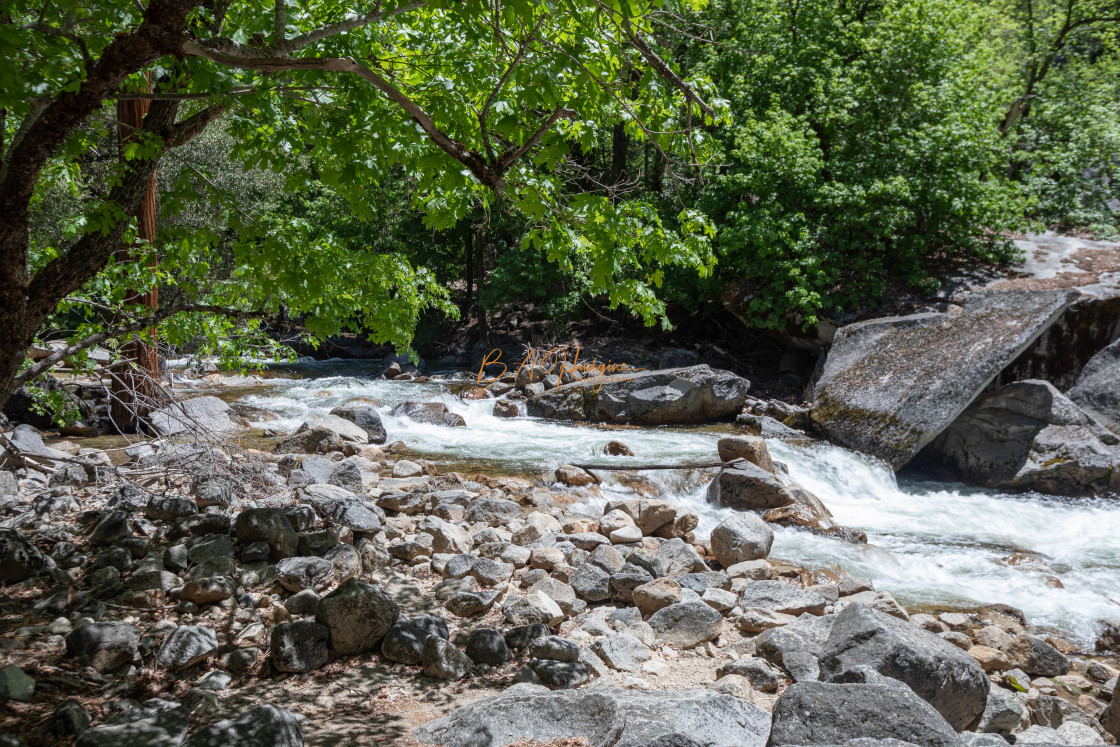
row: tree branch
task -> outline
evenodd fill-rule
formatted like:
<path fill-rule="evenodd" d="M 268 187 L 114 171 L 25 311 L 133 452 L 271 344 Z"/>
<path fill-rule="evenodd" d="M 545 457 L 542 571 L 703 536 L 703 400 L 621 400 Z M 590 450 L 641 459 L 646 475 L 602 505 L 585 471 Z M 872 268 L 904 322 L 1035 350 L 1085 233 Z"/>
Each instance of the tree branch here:
<path fill-rule="evenodd" d="M 559 118 L 564 117 L 573 120 L 577 118 L 576 111 L 557 106 L 553 112 L 525 143 L 519 147 L 507 149 L 498 159 L 496 165 L 504 173 L 520 158 L 540 141 L 543 136 Z"/>
<path fill-rule="evenodd" d="M 191 56 L 198 56 L 232 67 L 265 71 L 317 70 L 331 72 L 347 72 L 363 78 L 370 82 L 391 100 L 405 110 L 420 126 L 432 141 L 449 155 L 467 167 L 483 185 L 496 189 L 502 189 L 501 174 L 490 168 L 485 159 L 451 138 L 436 125 L 428 112 L 387 80 L 368 67 L 351 58 L 304 58 L 262 57 L 255 54 L 242 57 L 240 45 L 219 49 L 194 41 L 187 41 L 182 44 L 182 53 Z"/>
<path fill-rule="evenodd" d="M 622 22 L 627 34 L 644 59 L 661 75 L 681 91 L 687 99 L 693 101 L 706 114 L 715 121 L 716 115 L 713 109 L 678 75 L 662 60 L 633 27 L 629 19 L 624 18 Z"/>
<path fill-rule="evenodd" d="M 59 361 L 107 341 L 155 326 L 168 318 L 181 313 L 207 313 L 247 320 L 263 320 L 279 326 L 304 332 L 308 331 L 305 327 L 280 319 L 263 311 L 257 312 L 245 311 L 212 305 L 200 304 L 175 304 L 159 310 L 149 315 L 101 332 L 95 333 L 80 341 L 52 353 L 21 372 L 15 378 L 15 387 L 20 386 L 48 371 Z"/>

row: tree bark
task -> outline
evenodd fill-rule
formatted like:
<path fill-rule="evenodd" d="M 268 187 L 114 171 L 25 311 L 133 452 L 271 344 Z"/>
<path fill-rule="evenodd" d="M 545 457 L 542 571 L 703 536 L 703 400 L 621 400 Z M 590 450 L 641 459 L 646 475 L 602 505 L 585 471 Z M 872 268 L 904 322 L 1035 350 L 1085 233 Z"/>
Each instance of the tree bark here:
<path fill-rule="evenodd" d="M 0 408 L 6 403 L 16 385 L 15 377 L 38 330 L 64 297 L 90 279 L 102 268 L 124 232 L 124 225 L 106 234 L 88 234 L 31 278 L 29 263 L 30 202 L 40 174 L 50 159 L 57 154 L 71 133 L 116 92 L 128 76 L 141 70 L 161 56 L 177 51 L 186 32 L 186 15 L 200 0 L 150 0 L 138 28 L 115 37 L 75 90 L 62 91 L 45 106 L 25 136 L 6 150 L 0 169 Z M 128 212 L 134 211 L 154 172 L 155 162 L 140 162 L 108 196 Z M 175 108 L 164 112 L 166 126 L 173 124 Z"/>
<path fill-rule="evenodd" d="M 155 402 L 159 370 L 157 346 L 158 342 L 156 329 L 152 326 L 124 345 L 121 350 L 122 362 L 116 366 L 112 377 L 111 420 L 120 432 L 136 432 Z M 120 132 L 120 146 L 122 163 L 127 144 L 137 140 L 150 106 L 150 100 L 118 100 L 118 117 Z M 151 246 L 156 237 L 157 177 L 154 169 L 136 212 L 138 239 Z M 125 303 L 140 304 L 153 311 L 158 310 L 158 289 L 154 284 L 147 292 L 132 294 Z M 142 249 L 122 246 L 115 254 L 119 261 L 138 262 L 142 255 Z M 143 92 L 150 93 L 150 84 L 145 83 Z M 156 261 L 153 255 L 152 266 L 156 268 Z"/>
<path fill-rule="evenodd" d="M 479 228 L 474 238 L 474 252 L 476 263 L 477 290 L 475 307 L 477 314 L 479 342 L 489 343 L 489 322 L 487 314 L 482 302 L 482 291 L 485 280 L 485 228 Z"/>

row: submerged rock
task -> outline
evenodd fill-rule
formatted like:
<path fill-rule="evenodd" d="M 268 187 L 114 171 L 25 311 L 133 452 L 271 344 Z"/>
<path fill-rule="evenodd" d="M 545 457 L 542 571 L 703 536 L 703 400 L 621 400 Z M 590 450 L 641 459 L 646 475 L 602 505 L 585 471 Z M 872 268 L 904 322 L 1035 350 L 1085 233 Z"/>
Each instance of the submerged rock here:
<path fill-rule="evenodd" d="M 450 412 L 445 404 L 438 402 L 404 402 L 394 408 L 390 413 L 395 416 L 408 418 L 416 422 L 442 426 L 461 427 L 467 425 L 461 415 Z"/>
<path fill-rule="evenodd" d="M 881 458 L 898 470 L 954 421 L 1007 365 L 1035 341 L 1062 313 L 1076 297 L 1076 293 L 1061 291 L 972 292 L 957 313 L 928 313 L 868 320 L 839 329 L 817 385 L 812 417 L 817 428 L 838 443 Z"/>
<path fill-rule="evenodd" d="M 557 387 L 532 397 L 528 401 L 529 415 L 567 420 L 644 424 L 695 423 L 731 419 L 743 408 L 750 382 L 729 372 L 701 365 L 683 368 L 617 374 L 590 378 Z"/>

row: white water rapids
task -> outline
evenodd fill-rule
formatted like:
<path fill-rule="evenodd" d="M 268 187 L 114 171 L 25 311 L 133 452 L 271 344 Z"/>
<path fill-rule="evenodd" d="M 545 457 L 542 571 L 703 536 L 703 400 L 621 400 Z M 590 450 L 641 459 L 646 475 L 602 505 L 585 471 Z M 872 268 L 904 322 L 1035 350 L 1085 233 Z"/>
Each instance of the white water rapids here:
<path fill-rule="evenodd" d="M 858 454 L 823 443 L 803 447 L 773 440 L 767 442 L 775 459 L 785 462 L 794 478 L 823 501 L 839 523 L 867 532 L 868 545 L 855 545 L 780 526 L 771 556 L 811 567 L 838 566 L 853 575 L 871 578 L 878 589 L 892 592 L 905 606 L 924 604 L 964 608 L 1002 602 L 1023 610 L 1034 628 L 1055 630 L 1090 645 L 1102 619 L 1120 620 L 1120 498 L 1067 499 L 1037 494 L 1007 494 L 948 483 L 898 482 L 890 469 Z M 464 401 L 451 394 L 444 384 L 381 381 L 329 374 L 346 370 L 325 362 L 283 369 L 307 378 L 275 378 L 235 402 L 270 412 L 276 419 L 262 419 L 253 425 L 291 433 L 305 420 L 355 398 L 376 399 L 390 441 L 402 440 L 420 456 L 502 469 L 547 481 L 555 467 L 567 462 L 625 463 L 707 462 L 715 459 L 717 441 L 728 428 L 644 428 L 608 429 L 527 418 L 503 419 L 492 416 L 494 400 Z M 704 538 L 729 510 L 707 505 L 704 492 L 715 470 L 642 472 L 663 497 L 695 510 L 702 518 L 697 535 Z M 401 401 L 437 401 L 465 417 L 467 428 L 451 428 L 420 424 L 388 414 Z M 606 471 L 603 495 L 591 508 L 600 508 L 607 498 L 635 496 Z M 600 450 L 610 440 L 621 440 L 635 452 L 635 457 L 606 457 Z"/>

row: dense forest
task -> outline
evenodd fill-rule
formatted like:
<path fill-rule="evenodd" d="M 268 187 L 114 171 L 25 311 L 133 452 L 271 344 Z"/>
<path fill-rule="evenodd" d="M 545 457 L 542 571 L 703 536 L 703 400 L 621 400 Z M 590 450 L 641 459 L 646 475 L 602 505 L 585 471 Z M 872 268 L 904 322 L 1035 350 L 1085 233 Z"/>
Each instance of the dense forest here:
<path fill-rule="evenodd" d="M 512 301 L 533 304 L 562 336 L 567 323 L 612 309 L 667 328 L 677 313 L 708 313 L 731 282 L 746 290 L 746 322 L 760 329 L 804 328 L 823 316 L 877 307 L 893 294 L 933 290 L 946 267 L 1013 260 L 1015 233 L 1053 228 L 1105 238 L 1117 236 L 1120 187 L 1113 176 L 1120 154 L 1120 5 L 1102 0 L 717 0 L 680 5 L 650 0 L 597 0 L 346 3 L 280 0 L 268 7 L 242 2 L 13 0 L 0 16 L 0 115 L 4 148 L 0 174 L 0 399 L 56 361 L 31 363 L 23 353 L 38 340 L 66 338 L 78 363 L 88 347 L 137 335 L 154 323 L 171 346 L 226 356 L 277 354 L 277 329 L 316 339 L 348 329 L 404 351 L 468 321 L 484 338 L 489 314 Z M 156 232 L 146 238 L 134 219 L 153 173 L 158 187 Z M 129 106 L 148 113 L 128 124 Z"/>

